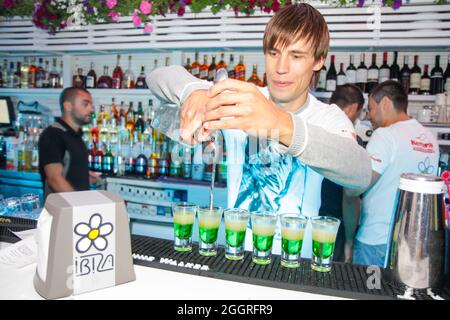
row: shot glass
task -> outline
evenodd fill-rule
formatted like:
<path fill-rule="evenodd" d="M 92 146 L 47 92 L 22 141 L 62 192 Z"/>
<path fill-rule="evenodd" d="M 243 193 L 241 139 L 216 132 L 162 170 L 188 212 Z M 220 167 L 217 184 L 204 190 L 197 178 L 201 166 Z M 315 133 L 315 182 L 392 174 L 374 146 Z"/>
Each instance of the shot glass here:
<path fill-rule="evenodd" d="M 305 229 L 307 225 L 308 220 L 306 217 L 296 214 L 284 214 L 280 216 L 281 224 L 281 234 L 282 238 L 281 245 L 282 243 L 281 258 L 281 265 L 288 268 L 296 268 L 300 266 L 299 259 L 303 242 L 303 238 Z"/>
<path fill-rule="evenodd" d="M 226 236 L 225 253 L 225 257 L 230 260 L 239 260 L 243 259 L 244 255 L 244 243 L 247 224 L 248 223 L 249 213 L 247 210 L 241 209 L 229 209 L 224 211 L 225 223 L 225 232 Z"/>
<path fill-rule="evenodd" d="M 20 198 L 16 197 L 9 197 L 4 200 L 4 202 L 6 206 L 6 215 L 14 216 L 22 211 L 22 208 Z"/>
<path fill-rule="evenodd" d="M 312 229 L 313 251 L 312 262 L 311 266 L 313 270 L 321 272 L 327 272 L 331 271 L 331 266 L 338 229 L 340 224 L 340 220 L 332 217 L 325 216 L 311 217 Z"/>
<path fill-rule="evenodd" d="M 252 261 L 257 264 L 270 264 L 271 260 L 271 255 L 275 231 L 275 227 L 277 218 L 276 214 L 271 212 L 256 212 L 251 214 L 252 227 L 253 239 L 253 256 Z"/>
<path fill-rule="evenodd" d="M 217 245 L 218 233 L 222 217 L 223 209 L 219 207 L 215 207 L 211 208 L 209 207 L 202 207 L 198 208 L 199 239 L 199 254 L 205 256 L 215 256 L 217 253 Z"/>
<path fill-rule="evenodd" d="M 196 204 L 185 202 L 173 204 L 174 237 L 174 249 L 181 252 L 192 251 L 192 233 L 195 216 L 197 209 Z"/>

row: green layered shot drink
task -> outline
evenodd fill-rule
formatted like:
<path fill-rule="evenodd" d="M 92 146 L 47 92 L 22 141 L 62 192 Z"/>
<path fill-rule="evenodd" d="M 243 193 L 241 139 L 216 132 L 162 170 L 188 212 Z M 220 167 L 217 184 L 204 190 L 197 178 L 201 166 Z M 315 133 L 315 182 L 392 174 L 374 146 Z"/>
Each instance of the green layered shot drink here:
<path fill-rule="evenodd" d="M 190 251 L 192 250 L 192 233 L 195 216 L 197 210 L 197 206 L 191 203 L 181 202 L 183 203 L 178 203 L 173 206 L 174 235 L 174 249 L 181 252 Z"/>
<path fill-rule="evenodd" d="M 243 259 L 244 255 L 244 243 L 247 224 L 249 215 L 248 211 L 241 209 L 229 209 L 224 212 L 225 222 L 226 245 L 225 248 L 225 257 L 230 260 L 239 260 Z"/>
<path fill-rule="evenodd" d="M 282 240 L 281 261 L 281 265 L 285 267 L 292 268 L 296 268 L 300 266 L 299 259 L 303 242 L 304 232 L 308 221 L 306 217 L 301 216 L 294 214 L 283 214 L 281 217 L 281 230 Z"/>
<path fill-rule="evenodd" d="M 257 264 L 269 264 L 271 261 L 271 254 L 275 229 L 276 219 L 276 215 L 273 213 L 265 212 L 252 213 L 252 222 L 253 244 L 253 256 L 252 261 Z"/>
<path fill-rule="evenodd" d="M 217 245 L 218 233 L 223 211 L 220 207 L 214 207 L 210 209 L 209 207 L 202 207 L 198 209 L 199 236 L 199 254 L 206 256 L 213 256 L 217 254 Z"/>
<path fill-rule="evenodd" d="M 327 272 L 331 271 L 331 264 L 334 251 L 335 243 L 338 230 L 340 224 L 340 220 L 332 217 L 315 217 L 311 219 L 312 223 L 312 230 L 313 250 L 312 269 L 321 272 Z"/>

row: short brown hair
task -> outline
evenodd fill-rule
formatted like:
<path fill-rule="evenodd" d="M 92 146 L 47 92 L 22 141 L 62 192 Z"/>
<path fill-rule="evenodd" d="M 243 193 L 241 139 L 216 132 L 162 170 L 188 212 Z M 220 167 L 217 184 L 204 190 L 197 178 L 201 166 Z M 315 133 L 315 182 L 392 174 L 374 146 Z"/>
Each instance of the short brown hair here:
<path fill-rule="evenodd" d="M 83 92 L 88 94 L 91 95 L 89 91 L 83 88 L 71 87 L 67 87 L 69 88 L 66 88 L 61 92 L 59 101 L 60 105 L 61 112 L 63 115 L 64 111 L 63 104 L 67 101 L 74 103 L 75 99 L 79 92 Z"/>
<path fill-rule="evenodd" d="M 335 104 L 343 110 L 348 106 L 356 102 L 358 106 L 357 111 L 361 110 L 365 102 L 363 94 L 359 87 L 355 85 L 351 84 L 345 84 L 343 85 L 337 86 L 330 99 L 330 104 Z"/>
<path fill-rule="evenodd" d="M 369 97 L 373 98 L 377 104 L 380 103 L 383 97 L 387 97 L 392 101 L 394 108 L 398 112 L 402 112 L 407 113 L 408 101 L 408 96 L 405 92 L 403 86 L 399 82 L 392 80 L 387 80 L 377 85 L 372 91 Z"/>
<path fill-rule="evenodd" d="M 329 45 L 329 33 L 327 25 L 324 18 L 317 9 L 306 3 L 295 4 L 287 5 L 278 11 L 270 20 L 265 30 L 263 41 L 263 45 L 264 53 L 279 46 L 283 48 L 298 40 L 303 39 L 307 42 L 313 51 L 313 55 L 316 61 L 327 56 Z"/>

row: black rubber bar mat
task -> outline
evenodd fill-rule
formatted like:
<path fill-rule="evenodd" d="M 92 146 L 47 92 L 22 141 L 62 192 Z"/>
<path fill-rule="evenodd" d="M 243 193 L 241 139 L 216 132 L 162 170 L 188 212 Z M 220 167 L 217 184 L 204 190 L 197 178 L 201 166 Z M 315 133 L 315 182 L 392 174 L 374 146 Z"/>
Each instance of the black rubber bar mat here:
<path fill-rule="evenodd" d="M 219 279 L 296 291 L 355 299 L 397 299 L 399 295 L 404 295 L 405 290 L 402 286 L 385 281 L 382 269 L 380 277 L 376 278 L 375 271 L 365 266 L 355 265 L 337 262 L 332 264 L 332 272 L 324 273 L 313 271 L 310 266 L 310 259 L 301 259 L 299 268 L 292 269 L 281 266 L 279 255 L 273 255 L 271 264 L 265 266 L 254 264 L 251 258 L 251 252 L 245 252 L 244 259 L 239 261 L 232 261 L 225 259 L 223 247 L 219 247 L 218 255 L 214 257 L 205 257 L 198 254 L 198 248 L 194 243 L 192 252 L 176 252 L 173 248 L 173 241 L 155 238 L 132 235 L 132 248 L 134 264 Z M 426 290 L 412 290 L 412 296 L 417 300 L 432 299 Z M 441 289 L 432 292 L 444 299 L 450 299 L 450 290 L 448 284 Z"/>

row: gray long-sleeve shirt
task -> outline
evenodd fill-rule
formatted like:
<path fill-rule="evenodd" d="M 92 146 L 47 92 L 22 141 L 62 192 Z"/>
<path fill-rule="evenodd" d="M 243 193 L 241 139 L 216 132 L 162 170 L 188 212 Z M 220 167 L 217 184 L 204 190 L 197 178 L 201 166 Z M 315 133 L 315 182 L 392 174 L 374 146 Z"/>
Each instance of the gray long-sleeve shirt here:
<path fill-rule="evenodd" d="M 300 106 L 297 112 L 291 114 L 294 126 L 294 132 L 291 145 L 287 147 L 279 144 L 279 153 L 289 153 L 321 175 L 336 183 L 348 188 L 365 188 L 369 186 L 371 179 L 371 166 L 370 159 L 366 151 L 357 144 L 352 124 L 343 112 L 336 105 L 325 105 L 309 94 L 308 99 L 304 106 Z M 171 66 L 156 69 L 147 76 L 147 83 L 154 95 L 163 101 L 173 103 L 173 108 L 179 108 L 194 90 L 209 88 L 212 84 L 194 77 L 181 66 Z"/>

